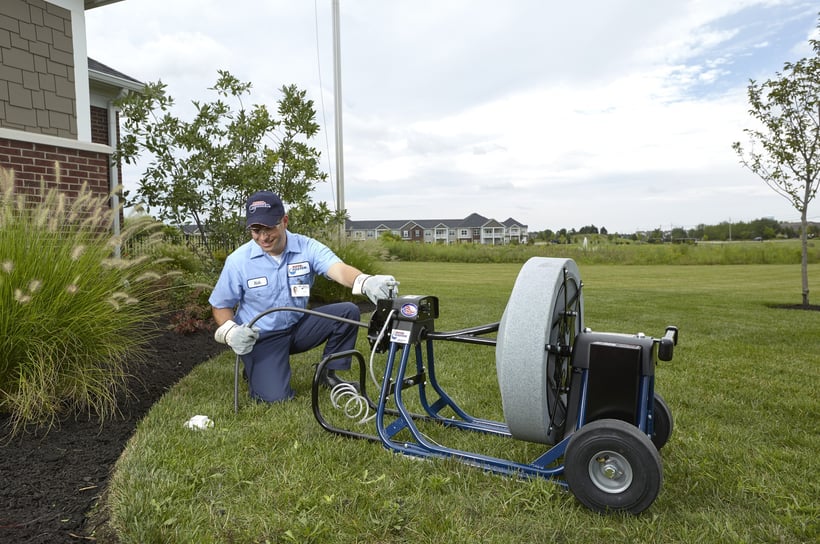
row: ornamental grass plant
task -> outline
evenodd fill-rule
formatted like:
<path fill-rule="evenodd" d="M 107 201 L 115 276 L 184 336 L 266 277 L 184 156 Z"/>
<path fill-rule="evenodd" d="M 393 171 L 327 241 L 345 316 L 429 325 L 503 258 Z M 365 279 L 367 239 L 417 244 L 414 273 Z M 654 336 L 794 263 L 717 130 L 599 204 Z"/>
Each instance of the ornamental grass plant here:
<path fill-rule="evenodd" d="M 131 235 L 152 230 L 152 222 L 137 222 L 116 237 L 110 233 L 112 212 L 105 197 L 96 196 L 84 185 L 74 198 L 42 184 L 39 191 L 27 194 L 16 189 L 13 171 L 0 170 L 0 315 L 0 415 L 8 418 L 7 431 L 12 435 L 28 428 L 48 430 L 66 415 L 84 413 L 104 419 L 116 413 L 118 393 L 126 382 L 131 364 L 139 362 L 151 329 L 145 326 L 157 315 L 157 286 L 164 277 L 152 270 L 158 263 L 147 257 L 132 259 L 116 257 L 116 248 Z"/>

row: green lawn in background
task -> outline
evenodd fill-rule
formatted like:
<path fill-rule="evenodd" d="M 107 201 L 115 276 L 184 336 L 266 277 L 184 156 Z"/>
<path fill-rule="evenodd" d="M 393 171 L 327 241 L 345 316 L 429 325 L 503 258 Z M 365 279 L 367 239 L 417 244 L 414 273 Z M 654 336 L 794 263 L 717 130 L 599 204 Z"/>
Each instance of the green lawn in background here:
<path fill-rule="evenodd" d="M 600 516 L 584 508 L 552 481 L 499 477 L 451 460 L 420 461 L 390 453 L 378 444 L 333 436 L 320 428 L 311 414 L 309 386 L 318 351 L 293 357 L 295 401 L 273 405 L 251 404 L 243 388 L 239 414 L 233 414 L 233 361 L 230 352 L 203 364 L 167 393 L 143 420 L 116 467 L 108 499 L 112 523 L 122 543 L 328 542 L 333 543 L 687 542 L 817 542 L 820 516 L 820 400 L 820 312 L 778 309 L 771 306 L 800 302 L 800 266 L 796 265 L 654 266 L 580 265 L 585 299 L 585 325 L 594 330 L 659 336 L 670 323 L 681 328 L 674 361 L 659 364 L 656 387 L 669 404 L 675 419 L 675 433 L 662 451 L 665 481 L 659 498 L 643 515 Z M 396 263 L 383 265 L 401 281 L 400 294 L 428 294 L 440 297 L 439 331 L 499 321 L 520 264 Z M 493 348 L 443 342 L 435 346 L 440 380 L 457 401 L 476 416 L 502 419 Z M 456 431 L 429 431 L 464 449 L 531 459 L 543 446 Z M 216 426 L 208 431 L 189 431 L 182 424 L 196 413 L 211 416 Z M 810 265 L 813 297 L 820 296 L 820 265 Z M 362 427 L 340 415 L 335 421 L 372 434 L 373 424 Z M 358 348 L 369 358 L 369 348 L 362 332 Z"/>

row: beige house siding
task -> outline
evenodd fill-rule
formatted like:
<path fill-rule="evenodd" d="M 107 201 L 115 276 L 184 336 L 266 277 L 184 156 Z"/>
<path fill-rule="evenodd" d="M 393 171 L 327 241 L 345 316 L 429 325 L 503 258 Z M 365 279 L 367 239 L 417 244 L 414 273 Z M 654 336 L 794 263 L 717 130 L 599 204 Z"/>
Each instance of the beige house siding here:
<path fill-rule="evenodd" d="M 74 59 L 71 11 L 42 0 L 1 0 L 0 5 L 0 127 L 73 139 L 77 139 L 77 125 Z"/>
<path fill-rule="evenodd" d="M 118 114 L 113 101 L 125 91 L 140 92 L 143 86 L 140 82 L 86 56 L 85 11 L 121 0 L 0 0 L 0 167 L 12 170 L 18 191 L 36 194 L 42 182 L 48 188 L 56 187 L 70 197 L 76 196 L 84 182 L 96 196 L 108 197 L 115 214 L 112 228 L 115 233 L 120 231 L 122 213 L 116 188 L 122 181 L 122 171 L 110 161 L 119 140 Z"/>

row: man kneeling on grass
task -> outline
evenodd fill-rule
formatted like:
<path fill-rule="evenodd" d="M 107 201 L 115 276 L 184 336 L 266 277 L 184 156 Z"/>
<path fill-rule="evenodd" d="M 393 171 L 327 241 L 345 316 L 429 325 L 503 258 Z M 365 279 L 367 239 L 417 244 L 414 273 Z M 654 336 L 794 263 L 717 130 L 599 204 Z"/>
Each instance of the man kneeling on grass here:
<path fill-rule="evenodd" d="M 215 340 L 231 347 L 243 360 L 251 397 L 262 401 L 273 402 L 291 399 L 295 395 L 290 385 L 291 371 L 288 355 L 310 350 L 325 342 L 324 355 L 354 349 L 359 326 L 301 312 L 276 311 L 259 319 L 252 328 L 248 324 L 259 313 L 274 307 L 291 307 L 306 308 L 316 273 L 347 287 L 352 287 L 353 294 L 367 296 L 372 302 L 389 297 L 397 282 L 392 275 L 368 275 L 345 263 L 326 246 L 315 239 L 288 231 L 288 218 L 280 198 L 270 191 L 260 191 L 251 196 L 246 202 L 246 223 L 252 239 L 228 255 L 217 283 L 209 299 L 216 324 Z M 350 301 L 322 306 L 322 313 L 357 321 L 361 318 L 358 307 Z M 331 388 L 342 382 L 334 371 L 350 369 L 351 358 L 332 361 L 320 377 L 324 385 Z"/>

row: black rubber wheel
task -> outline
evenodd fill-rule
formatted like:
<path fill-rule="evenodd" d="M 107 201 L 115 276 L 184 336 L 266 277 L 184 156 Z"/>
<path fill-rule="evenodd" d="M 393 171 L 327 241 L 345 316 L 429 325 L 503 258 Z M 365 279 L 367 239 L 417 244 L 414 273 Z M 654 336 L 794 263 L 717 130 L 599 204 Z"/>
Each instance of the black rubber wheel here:
<path fill-rule="evenodd" d="M 651 439 L 657 450 L 660 450 L 668 441 L 672 434 L 674 423 L 671 411 L 665 401 L 660 394 L 655 393 L 654 398 L 653 418 L 654 422 L 654 430 Z"/>
<path fill-rule="evenodd" d="M 565 456 L 565 477 L 571 491 L 580 502 L 592 510 L 602 513 L 628 512 L 637 514 L 648 508 L 659 494 L 662 484 L 662 465 L 658 451 L 648 437 L 632 424 L 616 419 L 601 419 L 585 425 L 573 435 L 569 442 Z"/>

